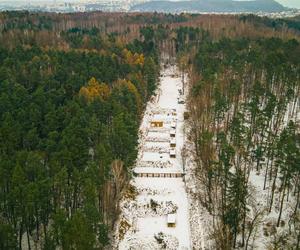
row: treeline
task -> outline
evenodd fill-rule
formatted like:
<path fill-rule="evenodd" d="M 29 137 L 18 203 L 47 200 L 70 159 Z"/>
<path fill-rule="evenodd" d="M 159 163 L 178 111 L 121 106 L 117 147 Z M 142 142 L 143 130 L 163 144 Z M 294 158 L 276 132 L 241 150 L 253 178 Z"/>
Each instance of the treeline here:
<path fill-rule="evenodd" d="M 191 132 L 191 139 L 195 148 L 196 174 L 200 184 L 198 196 L 202 204 L 213 217 L 213 228 L 211 233 L 216 249 L 248 248 L 255 243 L 256 232 L 274 238 L 269 240 L 271 249 L 298 249 L 300 243 L 299 224 L 300 208 L 300 135 L 299 131 L 300 45 L 296 40 L 282 40 L 278 38 L 246 39 L 248 38 L 232 39 L 224 38 L 214 42 L 206 39 L 197 47 L 197 51 L 190 59 L 190 73 L 192 84 L 189 104 Z M 272 232 L 262 230 L 261 219 L 272 214 L 277 219 Z M 263 192 L 267 196 L 260 196 L 258 192 Z M 276 233 L 276 228 L 284 227 Z"/>
<path fill-rule="evenodd" d="M 299 33 L 300 29 L 300 16 L 292 17 L 294 18 L 278 19 L 271 19 L 267 17 L 261 17 L 254 15 L 248 15 L 246 16 L 241 16 L 240 19 L 241 20 L 244 22 L 248 21 L 252 22 L 255 26 L 264 25 L 268 27 L 270 27 L 276 30 L 285 29 L 293 29 L 298 31 Z"/>
<path fill-rule="evenodd" d="M 10 47 L 2 43 L 0 50 L 0 249 L 33 249 L 37 248 L 48 249 L 100 249 L 109 243 L 109 234 L 118 215 L 118 200 L 129 179 L 128 169 L 136 158 L 137 134 L 140 121 L 146 102 L 155 90 L 157 77 L 159 70 L 157 51 L 150 33 L 145 41 L 136 40 L 132 43 L 119 43 L 117 34 L 104 42 L 100 40 L 101 34 L 97 28 L 74 28 L 61 34 L 68 45 L 68 49 L 63 50 L 49 42 L 47 47 L 42 47 L 35 41 L 21 42 Z M 17 19 L 24 14 L 12 13 L 5 13 Z"/>
<path fill-rule="evenodd" d="M 181 27 L 186 28 L 202 29 L 210 32 L 210 36 L 215 40 L 225 37 L 235 38 L 242 37 L 249 37 L 253 38 L 264 37 L 278 37 L 283 38 L 298 39 L 299 30 L 298 27 L 299 22 L 297 18 L 291 19 L 278 19 L 261 18 L 250 15 L 246 16 L 218 15 L 205 15 L 184 13 L 176 15 L 157 13 L 110 13 L 98 12 L 63 14 L 47 13 L 32 13 L 24 11 L 22 12 L 0 12 L 0 44 L 8 48 L 12 48 L 21 45 L 36 45 L 46 47 L 54 47 L 65 50 L 70 48 L 68 37 L 73 32 L 72 36 L 75 40 L 73 45 L 79 43 L 83 43 L 82 48 L 87 48 L 94 47 L 98 40 L 103 43 L 111 39 L 115 38 L 119 44 L 127 44 L 136 39 L 140 40 L 143 37 L 139 30 L 144 27 L 151 27 L 154 31 L 159 30 L 168 34 L 168 38 L 161 36 L 156 38 L 167 43 L 176 41 L 176 30 Z M 93 39 L 89 38 L 92 32 Z"/>

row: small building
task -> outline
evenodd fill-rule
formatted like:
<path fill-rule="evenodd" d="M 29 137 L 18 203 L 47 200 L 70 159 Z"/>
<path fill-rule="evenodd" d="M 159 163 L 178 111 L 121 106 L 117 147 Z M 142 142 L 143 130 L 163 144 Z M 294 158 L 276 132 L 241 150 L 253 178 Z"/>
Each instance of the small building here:
<path fill-rule="evenodd" d="M 172 122 L 171 123 L 171 127 L 172 129 L 176 129 L 176 122 L 174 121 Z"/>
<path fill-rule="evenodd" d="M 170 152 L 170 158 L 176 158 L 176 153 L 175 149 L 171 149 Z"/>
<path fill-rule="evenodd" d="M 168 227 L 176 227 L 176 214 L 168 214 L 167 217 L 167 223 Z"/>
<path fill-rule="evenodd" d="M 176 134 L 176 130 L 174 129 L 173 128 L 170 132 L 170 137 L 175 138 Z"/>
<path fill-rule="evenodd" d="M 163 121 L 151 121 L 151 127 L 163 127 Z"/>
<path fill-rule="evenodd" d="M 176 139 L 174 138 L 172 138 L 170 142 L 170 147 L 172 147 L 172 148 L 176 147 Z"/>

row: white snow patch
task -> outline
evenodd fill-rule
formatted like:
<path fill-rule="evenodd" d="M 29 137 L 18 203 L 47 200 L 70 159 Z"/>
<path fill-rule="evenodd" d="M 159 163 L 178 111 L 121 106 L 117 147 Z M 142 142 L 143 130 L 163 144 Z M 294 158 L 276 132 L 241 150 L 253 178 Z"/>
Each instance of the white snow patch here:
<path fill-rule="evenodd" d="M 182 178 L 159 178 L 135 177 L 131 183 L 136 189 L 138 194 L 134 200 L 127 200 L 124 198 L 120 203 L 121 212 L 120 219 L 126 220 L 130 226 L 124 235 L 120 236 L 118 226 L 116 231 L 115 248 L 120 249 L 178 249 L 192 249 L 189 220 L 189 202 L 185 184 Z M 179 91 L 182 87 L 182 81 L 175 66 L 170 66 L 162 71 L 162 76 L 160 79 L 160 86 L 157 91 L 157 95 L 147 105 L 143 120 L 140 127 L 139 142 L 139 155 L 133 171 L 137 173 L 182 173 L 183 169 L 181 156 L 181 152 L 184 142 L 184 123 L 183 114 L 185 109 L 184 105 L 178 103 Z M 168 227 L 167 218 L 168 214 L 175 214 L 176 218 L 175 227 Z M 151 121 L 163 121 L 163 127 L 151 127 Z M 170 158 L 170 154 L 171 150 L 175 150 L 176 158 Z M 176 143 L 176 147 L 172 148 L 170 144 L 171 141 Z M 171 131 L 175 138 L 170 136 Z"/>

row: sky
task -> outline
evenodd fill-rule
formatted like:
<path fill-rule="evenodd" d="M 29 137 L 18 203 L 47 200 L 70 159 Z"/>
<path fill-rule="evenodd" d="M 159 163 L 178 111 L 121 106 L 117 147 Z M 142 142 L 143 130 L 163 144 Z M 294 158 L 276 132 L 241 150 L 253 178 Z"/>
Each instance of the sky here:
<path fill-rule="evenodd" d="M 284 6 L 294 8 L 299 8 L 300 10 L 300 0 L 278 0 L 276 1 L 280 3 Z"/>
<path fill-rule="evenodd" d="M 282 4 L 283 6 L 293 8 L 299 8 L 300 10 L 300 0 L 274 0 Z M 33 2 L 41 2 L 41 0 L 16 0 L 16 2 L 28 2 L 26 3 Z M 62 2 L 60 1 L 67 2 L 84 2 L 84 0 L 57 0 L 57 2 Z M 42 0 L 42 2 L 54 2 L 54 0 Z M 0 0 L 0 4 L 2 2 L 10 2 L 7 0 Z M 100 1 L 102 0 L 98 0 Z"/>

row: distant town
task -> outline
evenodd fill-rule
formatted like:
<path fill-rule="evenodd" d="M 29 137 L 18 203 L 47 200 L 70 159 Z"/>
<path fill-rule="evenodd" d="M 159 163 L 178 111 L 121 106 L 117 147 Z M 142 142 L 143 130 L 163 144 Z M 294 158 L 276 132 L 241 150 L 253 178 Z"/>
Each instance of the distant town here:
<path fill-rule="evenodd" d="M 116 12 L 120 11 L 125 12 L 129 11 L 132 6 L 142 3 L 147 2 L 144 0 L 122 0 L 118 1 L 114 0 L 89 1 L 73 2 L 69 2 L 55 1 L 50 2 L 22 2 L 16 3 L 8 2 L 0 3 L 0 11 L 11 10 L 26 10 L 31 11 L 54 12 L 60 12 L 64 13 L 96 11 L 101 11 Z"/>
<path fill-rule="evenodd" d="M 0 11 L 12 11 L 25 10 L 35 12 L 39 11 L 42 12 L 70 13 L 77 12 L 89 12 L 93 11 L 114 12 L 142 12 L 144 11 L 132 7 L 151 1 L 147 0 L 110 0 L 92 1 L 83 1 L 65 2 L 57 0 L 51 1 L 41 1 L 33 2 L 35 1 L 19 2 L 14 2 L 8 1 L 0 2 Z M 263 11 L 255 12 L 256 15 L 261 16 L 267 16 L 271 18 L 282 18 L 291 17 L 295 16 L 300 15 L 300 9 L 287 9 L 283 11 L 273 12 L 265 12 Z M 211 12 L 192 11 L 193 13 L 206 14 L 246 14 L 250 14 L 254 12 Z M 179 13 L 183 12 L 178 10 L 178 14 Z M 191 12 L 189 11 L 183 11 L 184 12 Z"/>

